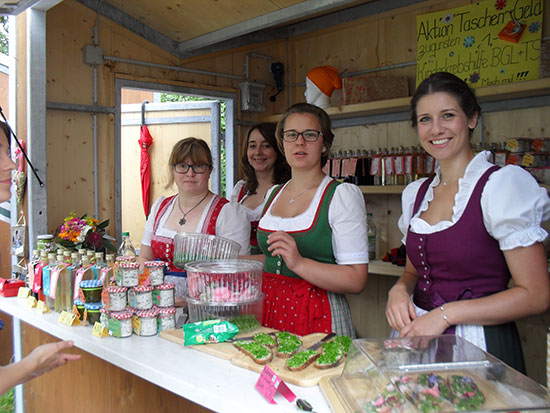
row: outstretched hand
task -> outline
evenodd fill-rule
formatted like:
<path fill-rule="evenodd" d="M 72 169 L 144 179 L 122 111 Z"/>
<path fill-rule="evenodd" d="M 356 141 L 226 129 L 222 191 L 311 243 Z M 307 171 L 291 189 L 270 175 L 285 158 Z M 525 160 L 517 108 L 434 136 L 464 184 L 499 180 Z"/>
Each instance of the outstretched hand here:
<path fill-rule="evenodd" d="M 39 376 L 65 364 L 69 361 L 77 360 L 82 357 L 78 355 L 61 352 L 74 346 L 73 341 L 62 341 L 60 342 L 46 344 L 36 347 L 24 360 L 29 363 L 31 370 L 30 374 L 23 378 L 22 382 L 25 382 L 31 379 Z"/>

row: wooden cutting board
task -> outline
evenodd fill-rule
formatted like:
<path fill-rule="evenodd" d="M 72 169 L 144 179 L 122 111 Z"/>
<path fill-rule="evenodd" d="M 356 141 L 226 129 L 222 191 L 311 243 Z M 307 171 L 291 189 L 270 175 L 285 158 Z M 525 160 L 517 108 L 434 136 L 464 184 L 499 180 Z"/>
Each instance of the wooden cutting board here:
<path fill-rule="evenodd" d="M 288 383 L 306 387 L 317 385 L 322 378 L 336 376 L 342 374 L 344 363 L 329 369 L 318 369 L 311 365 L 301 371 L 296 372 L 288 370 L 285 364 L 287 359 L 282 359 L 275 357 L 268 365 L 281 379 Z M 192 348 L 219 358 L 230 360 L 233 364 L 259 373 L 263 370 L 264 366 L 256 363 L 249 357 L 238 350 L 230 343 L 219 343 L 215 344 L 210 344 L 190 346 Z M 179 344 L 184 344 L 183 329 L 173 329 L 160 332 L 160 337 Z M 301 337 L 304 344 L 303 347 L 306 348 L 325 337 L 326 334 L 320 333 L 313 334 Z M 275 330 L 262 327 L 253 331 L 238 334 L 236 337 L 250 336 L 258 332 L 271 332 Z"/>

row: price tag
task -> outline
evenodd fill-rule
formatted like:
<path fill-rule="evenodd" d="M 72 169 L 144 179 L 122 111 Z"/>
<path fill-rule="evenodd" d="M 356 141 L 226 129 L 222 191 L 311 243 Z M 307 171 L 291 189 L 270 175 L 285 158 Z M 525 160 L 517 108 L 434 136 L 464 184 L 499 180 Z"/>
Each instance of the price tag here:
<path fill-rule="evenodd" d="M 36 297 L 30 296 L 28 298 L 27 296 L 26 304 L 27 306 L 32 308 L 36 307 L 37 303 Z"/>
<path fill-rule="evenodd" d="M 58 322 L 60 322 L 63 324 L 68 325 L 66 326 L 80 325 L 80 322 L 75 314 L 66 311 L 62 311 L 58 319 Z"/>
<path fill-rule="evenodd" d="M 140 272 L 139 277 L 139 282 L 138 280 L 139 285 L 149 285 L 150 283 L 149 278 L 150 280 L 150 270 L 147 268 L 145 268 Z"/>
<path fill-rule="evenodd" d="M 80 319 L 80 314 L 76 306 L 77 305 L 73 305 L 72 311 L 72 315 L 73 313 L 78 319 L 79 321 Z"/>
<path fill-rule="evenodd" d="M 84 312 L 82 320 L 82 322 L 81 322 L 84 327 L 86 325 L 87 317 L 87 309 L 85 309 Z"/>
<path fill-rule="evenodd" d="M 269 403 L 276 404 L 272 397 L 278 392 L 286 398 L 289 402 L 293 402 L 295 400 L 296 396 L 280 378 L 266 365 L 260 375 L 255 387 Z"/>
<path fill-rule="evenodd" d="M 134 315 L 132 318 L 132 329 L 135 334 L 140 335 L 141 335 L 141 321 L 138 317 Z"/>
<path fill-rule="evenodd" d="M 30 289 L 27 287 L 20 287 L 18 291 L 17 297 L 27 299 L 30 295 Z"/>
<path fill-rule="evenodd" d="M 522 158 L 521 165 L 521 166 L 528 167 L 532 166 L 534 162 L 535 159 L 533 155 L 529 154 L 524 154 Z"/>
<path fill-rule="evenodd" d="M 101 295 L 101 300 L 103 304 L 104 307 L 109 308 L 110 304 L 110 296 L 108 292 L 107 293 L 107 288 L 103 288 Z"/>
<path fill-rule="evenodd" d="M 50 311 L 50 310 L 44 301 L 38 301 L 36 308 L 36 312 L 40 314 L 49 313 Z"/>
<path fill-rule="evenodd" d="M 99 322 L 95 322 L 93 328 L 92 332 L 92 336 L 98 337 L 99 338 L 108 337 L 108 330 Z"/>

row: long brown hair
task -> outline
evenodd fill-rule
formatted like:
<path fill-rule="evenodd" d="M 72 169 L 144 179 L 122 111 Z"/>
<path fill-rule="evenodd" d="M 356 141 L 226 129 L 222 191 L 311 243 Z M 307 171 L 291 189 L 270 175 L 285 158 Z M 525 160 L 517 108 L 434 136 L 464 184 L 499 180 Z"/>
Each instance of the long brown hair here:
<path fill-rule="evenodd" d="M 284 183 L 290 178 L 290 169 L 286 160 L 277 143 L 275 135 L 276 124 L 264 122 L 255 124 L 250 127 L 241 148 L 240 166 L 244 175 L 245 185 L 245 191 L 250 194 L 255 194 L 258 186 L 258 182 L 254 168 L 250 165 L 247 154 L 250 137 L 253 131 L 258 130 L 265 140 L 272 146 L 275 151 L 277 156 L 275 161 L 272 179 L 272 185 Z"/>

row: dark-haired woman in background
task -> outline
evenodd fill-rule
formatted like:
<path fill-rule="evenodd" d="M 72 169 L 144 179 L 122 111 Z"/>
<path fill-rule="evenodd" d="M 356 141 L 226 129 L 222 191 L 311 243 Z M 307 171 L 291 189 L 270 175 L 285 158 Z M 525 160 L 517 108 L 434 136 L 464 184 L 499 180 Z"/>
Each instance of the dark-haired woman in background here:
<path fill-rule="evenodd" d="M 285 183 L 290 177 L 290 169 L 284 156 L 278 148 L 275 136 L 276 125 L 272 123 L 258 123 L 250 127 L 246 136 L 246 140 L 242 146 L 240 162 L 241 170 L 244 175 L 244 179 L 238 181 L 233 190 L 230 201 L 240 203 L 245 209 L 251 225 L 251 234 L 250 238 L 251 254 L 260 254 L 261 252 L 258 247 L 256 234 L 258 223 L 263 208 L 266 192 L 274 185 Z"/>
<path fill-rule="evenodd" d="M 525 372 L 520 340 L 514 320 L 544 312 L 549 306 L 550 292 L 545 251 L 541 243 L 548 235 L 539 224 L 550 217 L 550 201 L 546 192 L 528 172 L 517 166 L 509 165 L 500 169 L 488 161 L 490 153 L 484 152 L 474 155 L 470 140 L 481 110 L 473 92 L 465 82 L 450 73 L 440 72 L 430 76 L 419 85 L 411 101 L 411 119 L 424 149 L 440 163 L 433 178 L 423 178 L 408 185 L 402 195 L 402 214 L 399 225 L 407 251 L 407 260 L 404 273 L 389 293 L 386 312 L 389 325 L 403 336 L 428 336 L 453 333 L 465 338 L 520 371 Z M 514 285 L 507 288 L 511 277 Z"/>

